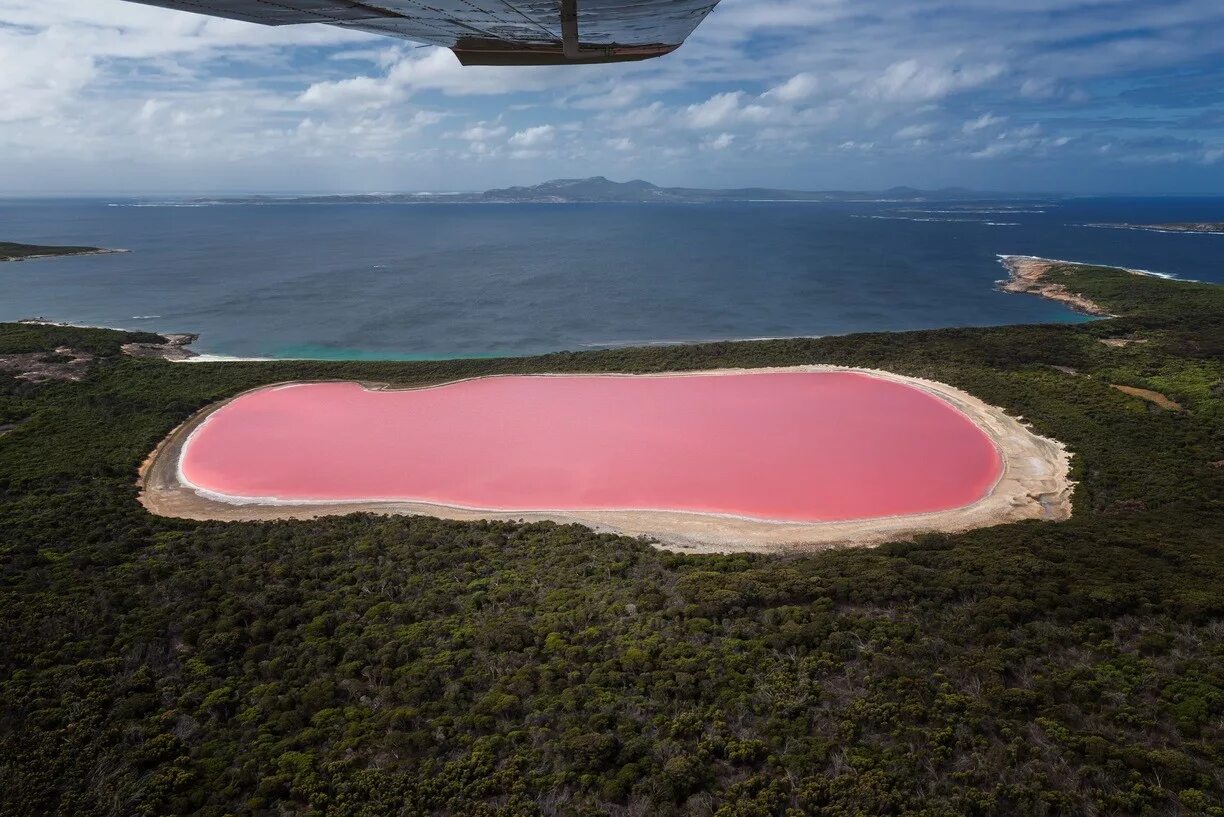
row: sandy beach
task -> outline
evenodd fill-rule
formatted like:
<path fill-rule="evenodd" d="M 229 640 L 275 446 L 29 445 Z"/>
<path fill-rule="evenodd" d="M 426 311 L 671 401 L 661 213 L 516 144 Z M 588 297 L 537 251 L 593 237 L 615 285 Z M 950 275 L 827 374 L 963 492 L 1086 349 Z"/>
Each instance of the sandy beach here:
<path fill-rule="evenodd" d="M 623 377 L 662 377 L 779 372 L 856 372 L 914 387 L 953 406 L 971 420 L 996 446 L 1003 464 L 1002 474 L 986 497 L 954 510 L 847 521 L 800 522 L 742 518 L 722 514 L 648 510 L 617 510 L 493 511 L 422 502 L 374 502 L 356 501 L 280 504 L 237 504 L 204 494 L 185 482 L 180 469 L 184 448 L 193 433 L 228 400 L 202 410 L 170 434 L 146 461 L 140 472 L 141 501 L 152 513 L 178 518 L 231 521 L 274 519 L 297 519 L 362 512 L 385 514 L 415 514 L 462 520 L 491 519 L 578 523 L 603 531 L 648 538 L 662 548 L 687 552 L 769 552 L 802 551 L 834 547 L 873 545 L 935 531 L 953 532 L 1029 519 L 1060 520 L 1070 517 L 1072 484 L 1069 479 L 1069 455 L 1060 443 L 1036 435 L 1018 420 L 966 393 L 945 384 L 876 371 L 825 366 L 810 366 L 781 369 L 727 370 Z"/>

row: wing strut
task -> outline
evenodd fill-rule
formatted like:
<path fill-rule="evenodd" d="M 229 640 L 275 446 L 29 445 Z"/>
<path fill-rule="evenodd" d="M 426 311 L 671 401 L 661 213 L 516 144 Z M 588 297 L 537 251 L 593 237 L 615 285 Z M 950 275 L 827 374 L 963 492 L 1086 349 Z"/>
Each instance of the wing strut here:
<path fill-rule="evenodd" d="M 577 8 L 577 0 L 561 0 L 561 11 L 560 16 L 563 41 L 563 54 L 568 59 L 578 59 L 580 55 L 579 50 L 579 34 Z"/>

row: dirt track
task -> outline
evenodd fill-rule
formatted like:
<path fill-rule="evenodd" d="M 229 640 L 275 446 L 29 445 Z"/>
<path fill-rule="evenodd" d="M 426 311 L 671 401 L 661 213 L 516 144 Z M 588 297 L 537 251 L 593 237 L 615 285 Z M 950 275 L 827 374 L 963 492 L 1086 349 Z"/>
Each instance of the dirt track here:
<path fill-rule="evenodd" d="M 780 371 L 857 371 L 919 388 L 955 406 L 973 420 L 995 442 L 1004 464 L 1004 472 L 990 494 L 972 505 L 950 511 L 856 521 L 813 523 L 774 522 L 710 514 L 651 511 L 564 511 L 537 513 L 489 512 L 416 502 L 354 502 L 307 504 L 235 504 L 204 496 L 181 482 L 177 463 L 192 432 L 224 402 L 208 407 L 174 430 L 145 462 L 140 471 L 141 501 L 150 512 L 163 516 L 200 520 L 238 521 L 309 518 L 356 513 L 423 515 L 460 520 L 512 520 L 578 523 L 602 531 L 649 538 L 664 549 L 696 553 L 809 551 L 833 547 L 868 546 L 908 538 L 923 532 L 956 532 L 1029 519 L 1062 520 L 1070 516 L 1073 485 L 1069 479 L 1069 454 L 1060 443 L 1037 435 L 1004 412 L 948 385 L 879 371 L 826 366 L 807 366 L 784 369 L 727 370 L 628 376 L 678 376 Z"/>

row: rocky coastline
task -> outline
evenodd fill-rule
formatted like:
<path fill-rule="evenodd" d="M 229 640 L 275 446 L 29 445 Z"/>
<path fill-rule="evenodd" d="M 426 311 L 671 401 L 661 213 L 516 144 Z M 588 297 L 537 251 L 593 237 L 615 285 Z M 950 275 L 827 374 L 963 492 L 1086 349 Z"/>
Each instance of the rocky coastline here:
<path fill-rule="evenodd" d="M 1113 317 L 1108 311 L 1084 295 L 1070 291 L 1065 285 L 1047 280 L 1046 276 L 1053 270 L 1068 263 L 1059 261 L 1029 256 L 1009 255 L 1002 255 L 998 258 L 1009 273 L 1009 278 L 999 283 L 999 288 L 1005 292 L 1037 295 L 1064 304 L 1076 312 L 1096 317 Z"/>

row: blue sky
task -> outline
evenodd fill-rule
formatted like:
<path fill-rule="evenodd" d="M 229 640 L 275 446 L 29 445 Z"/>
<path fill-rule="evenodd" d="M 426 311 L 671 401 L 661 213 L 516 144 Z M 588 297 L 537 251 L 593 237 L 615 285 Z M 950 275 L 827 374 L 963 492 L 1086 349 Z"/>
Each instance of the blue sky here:
<path fill-rule="evenodd" d="M 982 189 L 1151 194 L 1224 192 L 1224 2 L 1207 0 L 724 0 L 684 47 L 670 57 L 637 64 L 572 68 L 461 68 L 448 51 L 320 26 L 267 28 L 108 0 L 0 0 L 0 193 L 462 190 L 589 174 L 709 187 L 754 184 L 812 189 L 963 185 Z"/>

